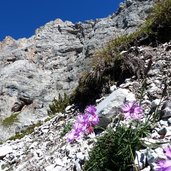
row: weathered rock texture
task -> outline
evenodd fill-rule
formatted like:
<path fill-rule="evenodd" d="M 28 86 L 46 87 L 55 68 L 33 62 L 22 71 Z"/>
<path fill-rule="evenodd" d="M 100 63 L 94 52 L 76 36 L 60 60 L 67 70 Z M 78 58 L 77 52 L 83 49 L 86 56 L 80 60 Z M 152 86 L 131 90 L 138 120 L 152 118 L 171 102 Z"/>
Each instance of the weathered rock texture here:
<path fill-rule="evenodd" d="M 0 127 L 0 140 L 5 140 L 15 133 L 16 129 L 22 129 L 22 127 L 32 124 L 32 122 L 36 122 L 41 119 L 46 118 L 48 105 L 59 93 L 63 94 L 64 92 L 68 94 L 72 92 L 76 88 L 78 80 L 82 71 L 89 68 L 90 59 L 95 50 L 105 45 L 106 42 L 122 34 L 129 33 L 133 31 L 142 23 L 149 12 L 153 3 L 153 0 L 126 0 L 126 2 L 120 6 L 119 10 L 114 14 L 106 18 L 82 22 L 74 24 L 68 21 L 64 22 L 59 19 L 50 22 L 36 30 L 35 35 L 28 39 L 22 38 L 24 39 L 15 40 L 10 37 L 6 37 L 0 44 L 0 122 L 15 112 L 20 112 L 18 116 L 18 120 L 19 121 L 10 126 L 6 127 L 2 125 Z"/>
<path fill-rule="evenodd" d="M 59 114 L 43 125 L 35 128 L 33 133 L 21 139 L 13 141 L 8 141 L 1 145 L 0 146 L 0 170 L 5 171 L 82 171 L 84 163 L 88 158 L 88 153 L 91 149 L 99 136 L 103 135 L 104 132 L 95 135 L 94 133 L 75 142 L 71 143 L 67 143 L 65 137 L 61 136 L 61 134 L 68 123 L 74 123 L 77 115 L 77 113 L 71 111 L 67 106 L 68 112 L 64 114 Z M 163 156 L 163 151 L 162 146 L 170 144 L 171 134 L 171 99 L 170 95 L 171 91 L 171 69 L 170 71 L 171 63 L 170 57 L 171 55 L 171 42 L 163 44 L 156 48 L 153 48 L 149 46 L 144 46 L 138 47 L 138 56 L 144 60 L 147 66 L 149 62 L 149 56 L 153 62 L 147 75 L 147 86 L 144 91 L 144 95 L 141 102 L 145 116 L 149 116 L 150 111 L 155 110 L 157 106 L 161 115 L 160 120 L 156 123 L 154 128 L 148 136 L 144 140 L 147 144 L 147 146 L 143 146 L 143 150 L 137 151 L 137 155 L 141 156 L 136 163 L 137 163 L 141 171 L 154 171 L 153 167 L 161 156 Z M 120 106 L 122 106 L 124 99 L 133 100 L 139 94 L 142 87 L 142 79 L 138 80 L 134 78 L 127 79 L 127 80 L 117 88 L 108 96 L 104 97 L 103 101 L 97 105 L 97 110 L 101 116 L 100 117 L 100 127 L 104 126 L 106 120 L 102 116 L 108 119 L 112 116 L 117 116 Z M 160 101 L 162 98 L 162 94 L 165 84 L 168 85 L 166 93 L 160 105 Z M 122 122 L 129 124 L 129 121 L 123 121 Z M 113 121 L 109 126 L 115 125 Z"/>

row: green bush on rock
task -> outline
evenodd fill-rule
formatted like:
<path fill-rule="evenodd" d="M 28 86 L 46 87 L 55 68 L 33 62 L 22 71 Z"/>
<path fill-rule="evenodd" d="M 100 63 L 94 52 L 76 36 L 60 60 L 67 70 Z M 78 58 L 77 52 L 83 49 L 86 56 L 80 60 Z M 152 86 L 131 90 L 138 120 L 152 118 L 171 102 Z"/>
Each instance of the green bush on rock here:
<path fill-rule="evenodd" d="M 65 92 L 63 96 L 63 98 L 59 93 L 58 98 L 58 99 L 53 98 L 55 99 L 51 102 L 53 103 L 49 105 L 48 115 L 51 116 L 51 115 L 55 115 L 57 113 L 61 113 L 59 112 L 63 113 L 65 110 L 65 109 L 69 104 L 69 98 Z"/>
<path fill-rule="evenodd" d="M 113 170 L 120 171 L 130 171 L 130 169 L 134 167 L 135 151 L 140 149 L 142 146 L 141 140 L 140 139 L 145 136 L 145 135 L 148 131 L 148 126 L 146 125 L 141 125 L 138 129 L 134 129 L 130 126 L 131 127 L 118 126 L 115 131 L 111 129 L 106 132 L 102 137 L 98 138 L 98 139 L 95 145 L 89 154 L 89 160 L 85 163 L 84 167 L 84 171 L 115 171 Z"/>

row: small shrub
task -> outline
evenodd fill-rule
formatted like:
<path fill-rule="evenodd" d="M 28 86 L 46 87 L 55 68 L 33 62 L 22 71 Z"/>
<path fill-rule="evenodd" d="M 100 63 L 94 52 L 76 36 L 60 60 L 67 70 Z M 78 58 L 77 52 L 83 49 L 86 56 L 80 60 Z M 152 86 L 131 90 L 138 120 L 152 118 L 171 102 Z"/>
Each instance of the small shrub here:
<path fill-rule="evenodd" d="M 89 154 L 89 160 L 85 163 L 84 167 L 84 171 L 130 171 L 130 169 L 134 167 L 134 165 L 135 151 L 140 149 L 142 146 L 141 140 L 140 139 L 145 136 L 148 131 L 148 125 L 144 124 L 146 125 L 142 125 L 136 129 L 131 128 L 133 127 L 118 126 L 115 131 L 110 129 L 102 137 L 98 138 L 98 139 L 95 145 Z"/>
<path fill-rule="evenodd" d="M 63 113 L 65 110 L 65 109 L 69 104 L 69 98 L 66 94 L 65 92 L 63 98 L 59 93 L 58 99 L 53 98 L 55 99 L 51 102 L 53 103 L 49 105 L 48 115 L 53 115 L 57 113 L 61 113 L 59 112 Z"/>
<path fill-rule="evenodd" d="M 68 123 L 64 126 L 62 133 L 61 131 L 61 137 L 65 136 L 70 130 L 71 132 L 72 126 L 72 124 L 70 122 Z"/>
<path fill-rule="evenodd" d="M 19 121 L 17 117 L 19 114 L 19 112 L 18 112 L 11 114 L 9 117 L 5 118 L 2 122 L 2 124 L 4 127 L 8 127 L 14 124 L 14 123 Z"/>

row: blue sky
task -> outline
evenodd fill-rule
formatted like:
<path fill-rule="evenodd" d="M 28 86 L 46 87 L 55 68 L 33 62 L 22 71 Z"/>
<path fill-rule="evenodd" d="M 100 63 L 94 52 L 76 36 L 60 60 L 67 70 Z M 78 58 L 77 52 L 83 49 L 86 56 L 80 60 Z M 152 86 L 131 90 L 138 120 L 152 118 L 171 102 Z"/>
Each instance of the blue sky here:
<path fill-rule="evenodd" d="M 119 3 L 124 0 L 1 0 L 0 5 L 0 41 L 4 39 L 5 36 L 9 35 L 16 39 L 24 37 L 29 37 L 34 34 L 35 29 L 43 25 L 48 22 L 57 18 L 61 18 L 63 21 L 68 20 L 74 22 L 82 21 L 90 19 L 100 18 L 105 17 L 113 13 L 118 7 Z"/>

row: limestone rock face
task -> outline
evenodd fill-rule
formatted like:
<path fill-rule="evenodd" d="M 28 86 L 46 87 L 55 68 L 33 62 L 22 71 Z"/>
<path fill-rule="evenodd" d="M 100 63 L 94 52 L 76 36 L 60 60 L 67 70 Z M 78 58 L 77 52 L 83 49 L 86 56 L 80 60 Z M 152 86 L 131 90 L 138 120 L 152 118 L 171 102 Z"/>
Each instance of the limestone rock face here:
<path fill-rule="evenodd" d="M 18 127 L 22 128 L 23 127 L 31 124 L 47 117 L 47 109 L 50 102 L 61 93 L 61 94 L 65 93 L 70 94 L 76 87 L 78 83 L 78 80 L 82 71 L 90 68 L 89 62 L 90 63 L 92 54 L 100 47 L 104 46 L 107 41 L 122 34 L 129 33 L 135 30 L 143 21 L 149 12 L 153 3 L 153 0 L 133 0 L 135 1 L 128 0 L 123 4 L 122 4 L 117 12 L 106 18 L 81 22 L 74 24 L 68 21 L 63 22 L 62 20 L 58 19 L 50 22 L 36 30 L 35 35 L 34 35 L 28 39 L 25 38 L 17 40 L 7 36 L 0 44 L 0 122 L 1 122 L 15 112 L 20 112 L 17 116 L 18 121 L 8 127 L 4 127 L 4 125 L 0 123 L 0 140 L 4 140 L 13 135 Z"/>
<path fill-rule="evenodd" d="M 77 119 L 78 114 L 77 111 L 73 110 L 73 106 L 68 106 L 63 114 L 60 113 L 50 120 L 38 127 L 35 127 L 33 132 L 29 135 L 27 135 L 21 139 L 18 139 L 14 141 L 9 140 L 0 145 L 0 167 L 2 171 L 10 170 L 15 171 L 82 171 L 84 166 L 85 161 L 89 159 L 89 153 L 100 136 L 103 136 L 107 129 L 102 132 L 96 130 L 95 133 L 90 134 L 77 140 L 72 143 L 68 143 L 66 140 L 66 136 L 60 136 L 63 134 L 67 124 L 72 123 L 74 124 Z M 170 82 L 171 78 L 171 62 L 170 58 L 171 54 L 171 50 L 167 51 L 168 48 L 171 44 L 171 42 L 162 44 L 157 47 L 143 46 L 138 47 L 138 52 L 137 56 L 145 61 L 146 66 L 149 62 L 149 55 L 151 55 L 153 62 L 149 72 L 147 74 L 147 86 L 144 91 L 144 95 L 142 98 L 141 106 L 144 114 L 144 119 L 142 121 L 151 115 L 151 112 L 158 108 L 158 112 L 162 114 L 160 118 L 154 125 L 154 127 L 147 136 L 142 139 L 143 144 L 146 144 L 138 151 L 136 151 L 136 156 L 135 161 L 140 171 L 155 171 L 154 167 L 158 159 L 165 159 L 166 157 L 164 153 L 163 148 L 168 146 L 170 144 L 171 134 L 171 96 L 170 98 L 171 86 Z M 111 88 L 112 92 L 97 100 L 101 102 L 96 106 L 100 121 L 98 125 L 101 128 L 116 128 L 118 116 L 123 113 L 120 110 L 125 100 L 134 101 L 137 96 L 142 88 L 142 79 L 138 80 L 135 77 L 126 79 L 125 82 L 118 87 L 112 86 Z M 167 78 L 166 82 L 168 94 L 167 93 L 161 102 L 162 96 L 161 91 L 164 89 L 163 82 Z M 33 102 L 26 96 L 20 96 L 22 101 L 28 104 L 32 102 L 30 106 L 34 103 L 36 104 L 39 102 Z M 124 120 L 124 119 L 119 122 L 130 127 L 130 120 Z M 22 117 L 28 117 L 29 113 L 24 107 L 23 109 L 26 113 Z M 156 69 L 158 69 L 158 73 L 155 74 Z M 15 104 L 21 105 L 19 102 Z M 27 122 L 30 119 L 26 118 Z"/>

